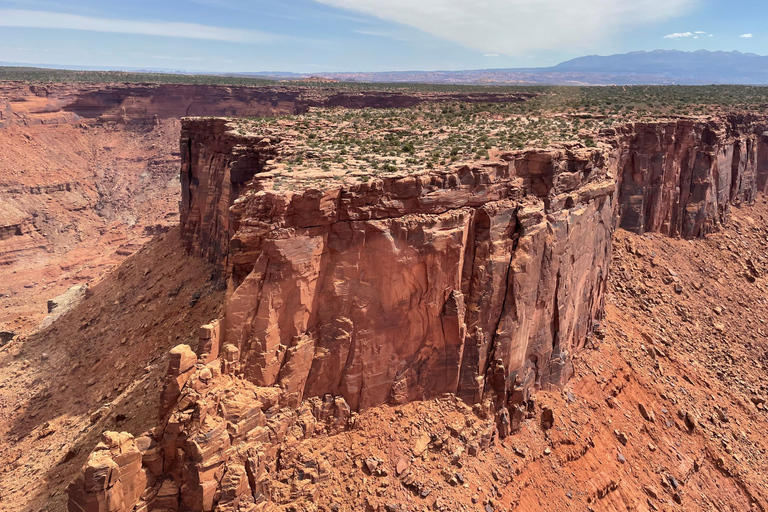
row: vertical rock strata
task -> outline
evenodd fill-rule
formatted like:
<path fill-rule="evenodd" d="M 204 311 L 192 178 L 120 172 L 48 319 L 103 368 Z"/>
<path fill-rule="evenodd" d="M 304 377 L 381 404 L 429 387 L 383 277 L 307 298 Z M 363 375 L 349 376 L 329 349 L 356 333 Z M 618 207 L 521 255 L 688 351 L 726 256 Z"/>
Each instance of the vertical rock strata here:
<path fill-rule="evenodd" d="M 446 170 L 395 175 L 356 184 L 328 180 L 323 187 L 268 187 L 259 174 L 259 165 L 273 156 L 274 146 L 265 138 L 247 146 L 230 132 L 220 137 L 221 120 L 212 124 L 214 136 L 197 121 L 190 121 L 183 135 L 183 207 L 182 222 L 188 248 L 223 265 L 231 290 L 223 320 L 223 343 L 237 347 L 242 375 L 257 386 L 280 386 L 297 405 L 303 398 L 329 394 L 343 397 L 353 410 L 389 402 L 397 404 L 453 392 L 474 403 L 491 391 L 502 404 L 516 384 L 528 389 L 562 385 L 571 374 L 570 353 L 579 348 L 601 310 L 610 249 L 614 183 L 604 151 L 595 149 L 564 149 L 510 153 L 500 162 L 454 166 Z M 245 178 L 253 180 L 235 201 L 237 189 Z"/>
<path fill-rule="evenodd" d="M 233 137 L 226 122 L 221 119 L 202 119 L 188 120 L 181 134 L 180 146 L 182 159 L 180 177 L 182 188 L 180 206 L 181 224 L 187 233 L 196 233 L 194 237 L 187 236 L 187 250 L 211 260 L 226 265 L 230 233 L 233 229 L 230 207 L 239 196 L 242 186 L 263 169 L 265 160 L 274 156 L 268 141 L 253 140 Z"/>
<path fill-rule="evenodd" d="M 337 432 L 354 425 L 356 410 L 385 403 L 398 404 L 453 393 L 490 414 L 470 442 L 481 449 L 518 429 L 535 390 L 562 386 L 573 373 L 572 354 L 584 345 L 595 322 L 601 319 L 614 227 L 686 237 L 704 236 L 726 222 L 730 205 L 749 203 L 768 186 L 768 140 L 757 120 L 730 118 L 706 123 L 688 120 L 628 125 L 605 134 L 599 148 L 564 147 L 506 153 L 497 160 L 453 166 L 440 170 L 385 174 L 367 181 L 325 179 L 320 187 L 265 171 L 279 149 L 279 139 L 238 134 L 227 120 L 186 120 L 182 134 L 182 229 L 188 250 L 217 263 L 230 292 L 221 317 L 202 327 L 197 355 L 187 345 L 173 349 L 161 401 L 160 426 L 134 440 L 126 434 L 108 433 L 70 489 L 70 512 L 150 510 L 197 511 L 271 510 L 301 496 L 304 488 L 324 479 L 328 468 L 308 458 L 300 478 L 280 479 L 280 451 L 314 435 Z"/>
<path fill-rule="evenodd" d="M 617 173 L 621 186 L 619 198 L 619 227 L 638 233 L 655 232 L 686 238 L 700 237 L 716 230 L 726 221 L 730 204 L 752 204 L 758 192 L 765 193 L 768 188 L 768 138 L 764 121 L 744 116 L 731 115 L 722 120 L 705 122 L 693 120 L 630 124 L 609 135 L 615 135 L 615 145 L 619 160 Z"/>

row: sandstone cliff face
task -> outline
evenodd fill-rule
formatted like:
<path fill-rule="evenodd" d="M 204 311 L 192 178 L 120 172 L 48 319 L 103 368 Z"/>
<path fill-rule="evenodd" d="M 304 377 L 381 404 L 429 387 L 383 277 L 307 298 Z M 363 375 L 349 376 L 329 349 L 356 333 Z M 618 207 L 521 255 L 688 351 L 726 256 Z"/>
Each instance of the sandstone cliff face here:
<path fill-rule="evenodd" d="M 173 84 L 117 84 L 1 82 L 0 87 L 0 233 L 0 266 L 13 269 L 0 298 L 8 301 L 1 305 L 7 314 L 0 328 L 23 332 L 36 328 L 45 316 L 45 300 L 59 294 L 75 282 L 97 281 L 112 267 L 147 242 L 154 233 L 178 222 L 179 119 L 183 116 L 277 116 L 304 112 L 314 106 L 383 107 L 407 107 L 426 102 L 454 101 L 475 102 L 519 102 L 536 95 L 524 93 L 422 92 L 407 89 L 357 91 L 341 87 L 329 88 L 290 86 L 238 87 Z M 232 197 L 222 197 L 213 189 L 206 201 L 222 200 L 221 212 L 238 194 L 237 190 L 262 164 L 248 161 L 247 143 L 241 173 L 219 183 L 233 183 Z M 215 247 L 229 244 L 227 239 L 208 246 L 212 255 L 226 255 Z M 236 157 L 233 147 L 220 148 L 221 159 Z M 225 168 L 221 161 L 198 164 Z M 40 293 L 41 279 L 45 275 L 46 293 Z M 188 146 L 180 154 L 191 155 Z"/>
<path fill-rule="evenodd" d="M 228 126 L 224 120 L 191 120 L 184 125 L 181 135 L 181 174 L 182 194 L 180 208 L 182 230 L 189 252 L 201 255 L 215 262 L 223 262 L 227 259 L 233 220 L 229 208 L 239 196 L 243 185 L 263 169 L 265 161 L 273 156 L 269 141 L 256 141 L 239 139 L 228 132 Z"/>
<path fill-rule="evenodd" d="M 503 421 L 502 436 L 519 427 L 533 389 L 562 385 L 572 372 L 571 354 L 580 347 L 601 312 L 610 255 L 614 186 L 604 151 L 572 148 L 509 153 L 503 160 L 482 165 L 459 165 L 446 170 L 388 177 L 363 183 L 293 191 L 271 188 L 265 180 L 254 179 L 236 195 L 236 168 L 268 158 L 272 145 L 221 132 L 222 125 L 189 120 L 184 130 L 188 166 L 184 168 L 184 236 L 189 249 L 221 264 L 230 288 L 223 318 L 201 328 L 198 358 L 184 345 L 172 351 L 160 409 L 161 426 L 144 436 L 123 443 L 138 448 L 144 464 L 140 473 L 109 457 L 111 434 L 89 460 L 81 478 L 70 486 L 70 510 L 266 510 L 276 503 L 287 503 L 301 490 L 283 485 L 279 477 L 279 447 L 322 433 L 338 432 L 354 424 L 354 411 L 382 403 L 399 404 L 456 392 L 470 403 L 483 402 L 488 415 L 471 443 L 482 450 L 497 436 L 497 421 Z M 306 461 L 306 484 L 323 479 L 327 469 Z M 146 485 L 140 497 L 131 490 Z"/>
<path fill-rule="evenodd" d="M 266 139 L 250 144 L 251 155 L 233 133 L 211 138 L 207 127 L 194 120 L 186 124 L 184 144 L 192 144 L 183 195 L 190 208 L 181 219 L 188 248 L 226 266 L 231 293 L 223 320 L 222 343 L 238 348 L 243 376 L 258 386 L 281 386 L 297 405 L 305 396 L 341 395 L 354 410 L 387 402 L 400 403 L 456 392 L 472 403 L 491 392 L 501 405 L 518 385 L 522 398 L 531 388 L 562 384 L 570 375 L 570 354 L 582 344 L 601 309 L 610 251 L 613 181 L 606 176 L 608 162 L 601 150 L 560 150 L 511 153 L 502 162 L 379 179 L 370 182 L 293 191 L 269 188 L 258 176 L 258 165 L 243 165 L 243 161 L 261 162 L 269 158 L 272 146 Z M 242 166 L 252 170 L 255 178 L 241 198 L 232 201 L 241 178 L 232 178 Z M 222 148 L 236 148 L 221 159 Z"/>
<path fill-rule="evenodd" d="M 725 222 L 730 203 L 750 203 L 765 180 L 766 151 L 759 123 L 726 124 L 685 121 L 631 125 L 610 135 L 599 148 L 566 147 L 506 153 L 497 161 L 456 165 L 437 171 L 387 175 L 356 184 L 328 181 L 324 186 L 282 187 L 270 172 L 261 172 L 274 154 L 277 140 L 240 135 L 223 120 L 187 120 L 182 138 L 182 230 L 187 249 L 216 263 L 229 288 L 222 317 L 201 328 L 197 359 L 188 346 L 174 348 L 162 397 L 161 425 L 136 441 L 125 439 L 120 446 L 136 446 L 143 458 L 141 473 L 131 465 L 123 479 L 110 433 L 70 490 L 70 510 L 264 510 L 302 495 L 301 481 L 322 481 L 325 469 L 310 460 L 288 489 L 280 478 L 280 449 L 317 434 L 337 432 L 355 424 L 355 411 L 383 403 L 401 404 L 454 392 L 487 419 L 473 443 L 480 448 L 521 428 L 534 390 L 560 387 L 573 373 L 572 358 L 602 315 L 614 225 L 689 237 L 703 235 Z M 118 473 L 111 488 L 93 475 Z M 132 490 L 147 483 L 141 496 Z"/>
<path fill-rule="evenodd" d="M 686 120 L 628 125 L 606 136 L 614 148 L 525 151 L 506 154 L 501 162 L 454 166 L 445 170 L 385 177 L 366 182 L 294 189 L 275 186 L 272 173 L 260 174 L 265 162 L 274 157 L 278 140 L 238 135 L 225 121 L 186 121 L 184 133 L 182 228 L 189 249 L 221 266 L 231 289 L 222 324 L 222 343 L 237 347 L 243 376 L 258 386 L 281 386 L 297 405 L 305 396 L 341 395 L 354 410 L 388 402 L 397 404 L 453 392 L 472 404 L 490 396 L 502 407 L 509 397 L 522 404 L 532 389 L 564 384 L 571 372 L 570 355 L 584 342 L 593 323 L 600 317 L 613 224 L 638 232 L 653 231 L 687 238 L 706 235 L 726 221 L 730 204 L 751 203 L 767 180 L 766 151 L 761 125 L 754 120 L 730 119 L 723 122 Z"/>
<path fill-rule="evenodd" d="M 731 204 L 752 204 L 759 192 L 765 192 L 768 176 L 768 142 L 764 134 L 765 124 L 751 119 L 729 118 L 722 122 L 703 122 L 691 120 L 681 120 L 659 123 L 639 123 L 626 126 L 616 134 L 621 186 L 619 198 L 619 227 L 641 234 L 647 231 L 688 238 L 699 237 L 716 230 L 726 221 Z"/>

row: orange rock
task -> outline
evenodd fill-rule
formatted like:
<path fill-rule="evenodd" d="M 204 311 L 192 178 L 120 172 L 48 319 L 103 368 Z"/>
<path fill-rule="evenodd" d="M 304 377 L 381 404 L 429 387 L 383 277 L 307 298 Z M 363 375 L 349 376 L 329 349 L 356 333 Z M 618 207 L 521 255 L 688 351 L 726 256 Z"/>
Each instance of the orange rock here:
<path fill-rule="evenodd" d="M 520 430 L 526 417 L 534 417 L 533 390 L 561 388 L 574 373 L 573 354 L 584 346 L 595 323 L 602 318 L 614 225 L 696 237 L 716 228 L 731 202 L 749 202 L 759 175 L 753 163 L 759 153 L 753 133 L 732 141 L 718 127 L 685 121 L 628 127 L 616 134 L 617 148 L 562 148 L 511 152 L 494 161 L 382 177 L 360 183 L 329 183 L 326 187 L 266 188 L 250 179 L 276 150 L 278 140 L 236 136 L 223 121 L 190 120 L 185 123 L 182 222 L 188 249 L 217 263 L 229 289 L 221 320 L 201 328 L 199 353 L 206 367 L 186 345 L 173 349 L 163 394 L 157 447 L 142 439 L 144 469 L 159 481 L 151 483 L 152 507 L 201 511 L 252 509 L 262 503 L 314 497 L 311 484 L 320 480 L 320 466 L 311 454 L 288 454 L 306 439 L 324 433 L 337 433 L 356 423 L 356 412 L 387 403 L 403 404 L 453 393 L 477 407 L 470 451 L 482 459 L 484 448 Z M 112 464 L 136 480 L 136 460 L 119 435 L 93 454 L 91 473 L 85 471 L 70 495 L 73 503 L 86 502 L 86 481 L 111 481 Z M 435 452 L 458 453 L 454 438 L 430 418 L 406 433 L 412 444 L 401 452 L 423 457 L 431 445 Z M 97 503 L 124 503 L 124 495 L 134 499 L 136 486 L 118 482 L 99 489 Z M 654 184 L 659 175 L 676 184 L 691 177 L 690 192 L 659 190 Z M 545 409 L 540 422 L 548 437 L 563 435 L 551 409 Z M 605 497 L 619 487 L 607 467 L 594 496 Z M 375 475 L 386 471 L 372 454 L 354 454 Z M 617 440 L 629 449 L 638 432 L 616 429 Z M 293 475 L 284 474 L 283 460 L 292 457 L 298 462 Z M 735 169 L 737 184 L 721 180 L 726 169 Z M 516 452 L 528 464 L 539 448 Z M 432 491 L 415 485 L 423 499 Z M 162 472 L 155 453 L 162 452 Z"/>
<path fill-rule="evenodd" d="M 91 454 L 78 479 L 69 486 L 69 510 L 88 512 L 129 512 L 138 503 L 147 485 L 146 471 L 142 468 L 142 454 L 130 433 L 105 432 L 99 449 Z"/>
<path fill-rule="evenodd" d="M 188 345 L 180 345 L 171 350 L 168 369 L 163 390 L 161 397 L 161 403 L 158 417 L 163 418 L 167 413 L 175 404 L 180 395 L 183 388 L 192 374 L 198 358 Z"/>
<path fill-rule="evenodd" d="M 221 346 L 220 333 L 220 324 L 219 320 L 215 320 L 209 324 L 201 326 L 199 334 L 199 341 L 197 353 L 202 362 L 206 364 L 216 360 L 218 357 Z"/>

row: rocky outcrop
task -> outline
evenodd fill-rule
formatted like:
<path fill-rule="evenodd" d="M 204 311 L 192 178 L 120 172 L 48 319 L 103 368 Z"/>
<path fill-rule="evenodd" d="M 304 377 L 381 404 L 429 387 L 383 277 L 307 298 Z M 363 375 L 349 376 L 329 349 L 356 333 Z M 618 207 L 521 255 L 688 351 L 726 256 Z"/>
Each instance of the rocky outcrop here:
<path fill-rule="evenodd" d="M 81 285 L 73 285 L 64 293 L 52 299 L 49 299 L 47 304 L 48 310 L 48 314 L 39 328 L 43 329 L 51 325 L 62 316 L 66 314 L 76 307 L 81 302 L 86 298 L 88 290 L 88 283 Z"/>
<path fill-rule="evenodd" d="M 0 196 L 0 266 L 10 264 L 20 258 L 45 249 L 45 243 L 35 228 L 32 216 L 18 208 L 9 201 L 5 201 L 3 196 Z"/>
<path fill-rule="evenodd" d="M 477 416 L 487 422 L 466 445 L 475 451 L 513 433 L 530 414 L 531 394 L 538 389 L 560 388 L 573 374 L 572 357 L 585 343 L 602 314 L 614 226 L 690 237 L 703 235 L 726 222 L 729 204 L 750 203 L 765 182 L 765 149 L 760 124 L 680 121 L 631 125 L 608 134 L 598 148 L 571 146 L 504 153 L 498 160 L 454 165 L 445 169 L 386 175 L 355 183 L 330 181 L 323 186 L 284 187 L 263 167 L 274 156 L 276 140 L 239 134 L 225 121 L 188 120 L 184 126 L 182 228 L 187 249 L 217 264 L 229 290 L 221 317 L 200 329 L 196 362 L 189 346 L 173 350 L 162 398 L 160 426 L 139 439 L 147 487 L 137 502 L 126 498 L 126 484 L 90 485 L 98 497 L 85 491 L 92 469 L 121 467 L 116 454 L 93 456 L 70 491 L 70 510 L 264 510 L 302 496 L 302 481 L 321 482 L 325 469 L 308 458 L 286 489 L 280 454 L 313 435 L 341 431 L 355 424 L 356 411 L 384 403 L 399 404 L 453 393 L 475 408 Z M 423 453 L 431 438 L 422 435 L 413 450 Z M 132 472 L 127 487 L 131 489 L 138 477 Z M 366 466 L 374 474 L 376 461 Z"/>
<path fill-rule="evenodd" d="M 293 443 L 317 434 L 340 432 L 355 422 L 351 409 L 341 397 L 317 398 L 303 402 L 300 407 L 287 407 L 281 402 L 283 394 L 276 387 L 259 387 L 236 376 L 239 367 L 230 356 L 234 346 L 225 347 L 223 359 L 204 364 L 204 357 L 195 365 L 195 355 L 188 346 L 182 345 L 172 350 L 161 402 L 160 426 L 135 439 L 126 433 L 105 433 L 102 442 L 88 459 L 78 479 L 69 486 L 69 512 L 110 512 L 160 510 L 213 511 L 264 510 L 280 483 L 275 477 L 281 443 Z M 324 469 L 315 467 L 315 483 Z"/>
<path fill-rule="evenodd" d="M 354 410 L 383 403 L 402 403 L 454 392 L 472 404 L 490 396 L 502 407 L 511 396 L 522 405 L 532 389 L 564 384 L 571 372 L 570 356 L 585 340 L 593 323 L 600 317 L 613 224 L 639 232 L 658 231 L 672 236 L 701 237 L 726 221 L 729 205 L 753 202 L 767 170 L 761 123 L 754 119 L 729 118 L 722 121 L 679 120 L 628 125 L 605 135 L 600 149 L 561 148 L 507 153 L 498 162 L 456 165 L 443 170 L 396 174 L 365 182 L 295 188 L 276 185 L 274 173 L 262 173 L 265 163 L 276 157 L 276 137 L 241 135 L 227 121 L 188 120 L 183 133 L 182 228 L 188 249 L 220 265 L 231 290 L 221 325 L 222 343 L 237 347 L 241 375 L 258 386 L 279 386 L 298 403 L 307 396 L 341 395 Z"/>
<path fill-rule="evenodd" d="M 274 189 L 258 176 L 261 164 L 274 156 L 272 142 L 224 132 L 222 122 L 187 121 L 182 144 L 184 150 L 182 227 L 189 249 L 223 265 L 231 292 L 222 321 L 222 343 L 237 347 L 242 375 L 258 386 L 280 385 L 298 403 L 307 396 L 341 395 L 354 410 L 386 402 L 399 403 L 455 392 L 474 403 L 490 392 L 503 404 L 516 386 L 526 390 L 563 384 L 571 372 L 570 353 L 581 345 L 601 309 L 603 287 L 609 262 L 614 183 L 607 173 L 610 163 L 602 150 L 572 149 L 510 153 L 502 161 L 481 165 L 458 165 L 446 170 L 394 176 L 364 183 L 298 190 Z M 247 191 L 236 192 L 249 179 Z"/>
<path fill-rule="evenodd" d="M 33 83 L 0 81 L 0 267 L 12 269 L 0 297 L 6 299 L 7 327 L 23 333 L 38 327 L 45 317 L 45 299 L 50 298 L 34 289 L 45 275 L 45 286 L 59 293 L 74 282 L 95 281 L 149 240 L 153 233 L 178 223 L 179 118 L 190 115 L 223 115 L 249 117 L 288 115 L 303 112 L 314 106 L 383 107 L 403 107 L 437 101 L 504 102 L 524 101 L 533 94 L 460 92 L 456 93 L 424 92 L 409 86 L 363 91 L 357 86 L 316 87 L 297 84 L 253 87 L 182 84 Z"/>
<path fill-rule="evenodd" d="M 222 319 L 201 328 L 197 365 L 192 367 L 188 347 L 173 349 L 162 397 L 160 426 L 149 434 L 154 448 L 144 465 L 149 483 L 142 499 L 115 509 L 232 510 L 265 506 L 281 499 L 276 467 L 280 446 L 321 433 L 342 430 L 353 424 L 356 410 L 383 403 L 398 404 L 454 392 L 470 403 L 482 402 L 491 414 L 479 445 L 487 446 L 495 437 L 494 411 L 525 410 L 533 389 L 561 386 L 572 374 L 571 354 L 583 345 L 594 322 L 600 317 L 609 262 L 615 182 L 607 171 L 611 163 L 603 149 L 567 148 L 507 153 L 502 160 L 323 188 L 282 189 L 259 177 L 259 165 L 271 157 L 272 142 L 223 131 L 222 121 L 187 121 L 183 141 L 183 230 L 188 249 L 219 263 L 230 290 Z M 105 487 L 96 503 L 106 503 L 109 490 Z M 82 501 L 75 486 L 70 503 Z M 317 476 L 322 479 L 322 468 L 310 468 Z"/>
<path fill-rule="evenodd" d="M 134 440 L 133 436 L 125 433 L 105 432 L 102 437 L 102 441 L 88 459 L 83 471 L 76 481 L 69 486 L 70 499 L 68 508 L 70 512 L 80 511 L 84 512 L 132 510 L 144 492 L 147 485 L 147 470 L 143 464 L 143 454 L 141 448 L 144 444 L 144 439 Z"/>
<path fill-rule="evenodd" d="M 608 135 L 615 135 L 619 160 L 618 169 L 621 186 L 618 201 L 619 207 L 618 226 L 637 233 L 649 231 L 687 238 L 700 237 L 718 229 L 727 219 L 730 205 L 753 204 L 758 192 L 764 193 L 768 184 L 768 138 L 765 133 L 766 126 L 763 120 L 745 117 L 730 116 L 723 120 L 705 122 L 694 120 L 679 120 L 664 122 L 630 124 Z"/>
<path fill-rule="evenodd" d="M 180 210 L 182 218 L 183 234 L 189 252 L 203 256 L 211 261 L 222 262 L 228 258 L 230 238 L 234 220 L 229 208 L 240 195 L 244 184 L 263 169 L 265 161 L 275 156 L 269 140 L 250 140 L 229 132 L 230 128 L 225 120 L 193 119 L 184 124 L 181 135 L 181 173 L 182 193 Z"/>

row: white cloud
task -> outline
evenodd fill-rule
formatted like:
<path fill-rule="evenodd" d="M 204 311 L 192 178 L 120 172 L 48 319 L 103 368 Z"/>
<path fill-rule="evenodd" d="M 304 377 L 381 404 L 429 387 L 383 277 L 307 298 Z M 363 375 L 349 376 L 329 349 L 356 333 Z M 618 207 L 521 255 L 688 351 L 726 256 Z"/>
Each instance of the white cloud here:
<path fill-rule="evenodd" d="M 713 37 L 715 36 L 704 31 L 695 31 L 693 32 L 680 32 L 669 34 L 662 37 L 665 39 L 682 39 L 686 38 L 699 39 L 704 36 L 709 37 Z"/>
<path fill-rule="evenodd" d="M 753 34 L 749 33 L 739 36 L 742 38 L 752 38 L 754 37 Z"/>
<path fill-rule="evenodd" d="M 53 29 L 65 29 L 100 32 L 147 35 L 194 39 L 212 40 L 247 43 L 260 43 L 272 39 L 272 35 L 257 31 L 204 25 L 191 23 L 152 21 L 142 21 L 91 17 L 43 11 L 5 9 L 0 8 L 0 26 Z"/>
<path fill-rule="evenodd" d="M 315 0 L 329 5 L 375 16 L 379 18 L 414 27 L 428 33 L 484 52 L 517 55 L 534 50 L 561 48 L 565 45 L 588 48 L 627 29 L 665 20 L 683 13 L 700 0 Z"/>
<path fill-rule="evenodd" d="M 498 57 L 501 55 L 497 53 L 487 53 L 482 56 L 487 57 Z"/>

